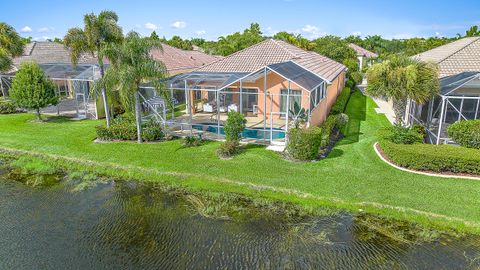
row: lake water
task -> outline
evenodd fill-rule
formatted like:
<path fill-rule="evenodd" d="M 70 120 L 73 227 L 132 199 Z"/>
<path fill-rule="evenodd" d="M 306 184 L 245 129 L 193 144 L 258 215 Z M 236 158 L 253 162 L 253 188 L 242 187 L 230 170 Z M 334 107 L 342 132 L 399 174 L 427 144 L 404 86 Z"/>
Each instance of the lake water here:
<path fill-rule="evenodd" d="M 69 186 L 61 183 L 49 188 L 33 188 L 9 179 L 0 172 L 0 269 L 334 269 L 478 269 L 480 265 L 480 242 L 477 237 L 464 237 L 460 239 L 443 237 L 436 241 L 423 243 L 404 243 L 379 235 L 360 224 L 350 214 L 343 214 L 333 217 L 317 217 L 301 222 L 287 222 L 258 217 L 245 220 L 224 220 L 201 217 L 184 198 L 167 194 L 149 185 L 126 182 L 111 181 L 83 191 L 73 192 Z"/>

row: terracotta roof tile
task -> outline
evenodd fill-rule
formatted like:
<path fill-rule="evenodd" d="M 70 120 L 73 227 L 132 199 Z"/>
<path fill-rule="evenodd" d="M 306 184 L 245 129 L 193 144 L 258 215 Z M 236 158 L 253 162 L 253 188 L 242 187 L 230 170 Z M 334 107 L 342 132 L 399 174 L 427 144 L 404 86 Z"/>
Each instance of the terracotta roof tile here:
<path fill-rule="evenodd" d="M 292 61 L 307 69 L 321 77 L 329 81 L 334 80 L 346 67 L 342 64 L 331 59 L 314 52 L 306 51 L 288 43 L 280 40 L 268 39 L 262 42 L 235 53 L 211 64 L 195 70 L 199 72 L 253 72 L 258 70 L 267 65 L 285 62 Z"/>
<path fill-rule="evenodd" d="M 179 73 L 188 71 L 193 69 L 198 68 L 216 61 L 223 58 L 222 56 L 211 55 L 203 53 L 199 51 L 191 51 L 183 50 L 164 44 L 162 44 L 163 51 L 158 49 L 151 50 L 151 56 L 155 59 L 163 62 L 170 73 Z"/>
<path fill-rule="evenodd" d="M 430 50 L 414 56 L 414 58 L 424 61 L 430 61 L 438 64 L 440 71 L 440 78 L 464 72 L 473 71 L 480 72 L 480 37 L 471 37 L 469 38 L 464 38 Z"/>

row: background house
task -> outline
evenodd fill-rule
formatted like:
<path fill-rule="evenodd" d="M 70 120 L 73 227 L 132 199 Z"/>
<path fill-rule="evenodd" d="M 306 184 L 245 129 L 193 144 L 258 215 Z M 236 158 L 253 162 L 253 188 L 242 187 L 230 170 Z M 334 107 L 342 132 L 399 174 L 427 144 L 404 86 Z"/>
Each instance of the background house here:
<path fill-rule="evenodd" d="M 424 61 L 428 61 L 436 63 L 439 67 L 440 91 L 439 95 L 432 99 L 427 104 L 416 104 L 413 102 L 409 102 L 405 119 L 410 124 L 416 123 L 425 126 L 427 130 L 429 142 L 438 144 L 450 142 L 446 131 L 448 126 L 457 121 L 463 120 L 480 119 L 480 37 L 471 37 L 461 39 L 414 56 L 414 58 Z"/>
<path fill-rule="evenodd" d="M 372 60 L 379 57 L 378 56 L 378 55 L 357 45 L 353 43 L 350 43 L 349 46 L 351 48 L 356 52 L 357 58 L 357 63 L 361 71 L 365 66 L 369 66 L 372 64 Z"/>

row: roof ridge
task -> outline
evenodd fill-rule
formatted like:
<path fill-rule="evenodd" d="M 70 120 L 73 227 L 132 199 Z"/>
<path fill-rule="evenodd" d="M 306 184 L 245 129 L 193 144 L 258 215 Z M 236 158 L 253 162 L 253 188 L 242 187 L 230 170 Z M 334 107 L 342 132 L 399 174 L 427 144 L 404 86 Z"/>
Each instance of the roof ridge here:
<path fill-rule="evenodd" d="M 283 45 L 278 42 L 281 40 L 276 40 L 272 38 L 270 38 L 268 39 L 272 41 L 279 46 L 288 53 L 294 57 L 292 58 L 298 58 L 301 57 L 291 51 Z M 295 46 L 297 48 L 301 50 L 304 50 L 300 48 Z M 283 42 L 287 43 L 284 41 L 283 41 Z M 290 43 L 289 45 L 291 45 Z M 292 46 L 294 46 L 293 44 Z M 305 52 L 307 52 L 306 50 Z"/>
<path fill-rule="evenodd" d="M 250 46 L 226 56 L 215 61 L 206 65 L 199 67 L 191 71 L 196 71 L 200 69 L 206 68 L 216 63 L 221 61 L 226 60 L 241 53 L 246 50 L 249 49 L 256 47 L 272 39 L 266 39 L 262 41 L 251 46 Z"/>
<path fill-rule="evenodd" d="M 439 64 L 451 57 L 463 50 L 471 45 L 475 42 L 476 42 L 480 40 L 480 37 L 471 37 L 472 39 L 472 41 L 467 44 L 454 52 L 446 57 L 439 61 L 438 60 L 438 64 Z M 460 38 L 459 40 L 461 40 Z"/>

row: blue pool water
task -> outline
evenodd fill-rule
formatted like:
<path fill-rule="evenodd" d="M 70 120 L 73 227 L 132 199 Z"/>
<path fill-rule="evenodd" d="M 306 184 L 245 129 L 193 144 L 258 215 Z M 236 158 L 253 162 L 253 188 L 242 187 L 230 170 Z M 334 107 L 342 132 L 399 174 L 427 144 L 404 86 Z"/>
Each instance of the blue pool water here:
<path fill-rule="evenodd" d="M 265 136 L 268 140 L 270 137 L 270 131 L 264 131 L 263 128 L 248 128 L 250 129 L 245 129 L 242 133 L 242 137 L 248 138 L 261 139 L 265 138 Z M 208 123 L 203 123 L 199 124 L 196 124 L 192 125 L 192 128 L 203 131 L 205 131 L 213 133 L 217 133 L 218 129 L 218 126 L 214 124 Z M 285 138 L 285 133 L 283 130 L 279 129 L 273 129 L 272 136 L 273 139 L 281 139 Z M 220 134 L 225 135 L 223 126 L 220 126 Z"/>

